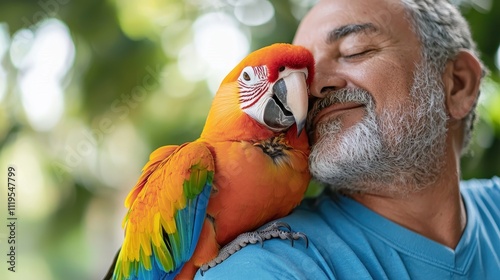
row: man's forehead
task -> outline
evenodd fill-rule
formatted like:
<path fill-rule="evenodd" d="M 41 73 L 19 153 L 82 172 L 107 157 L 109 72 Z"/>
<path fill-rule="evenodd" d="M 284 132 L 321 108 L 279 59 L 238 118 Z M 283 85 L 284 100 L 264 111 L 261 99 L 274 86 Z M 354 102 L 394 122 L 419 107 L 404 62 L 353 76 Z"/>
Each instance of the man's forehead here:
<path fill-rule="evenodd" d="M 402 32 L 409 27 L 408 22 L 405 18 L 404 9 L 402 3 L 398 0 L 321 0 L 306 16 L 302 22 L 297 35 L 301 33 L 318 32 L 322 34 L 327 42 L 331 42 L 333 39 L 341 37 L 345 33 L 375 33 L 379 35 L 397 32 L 400 28 Z"/>

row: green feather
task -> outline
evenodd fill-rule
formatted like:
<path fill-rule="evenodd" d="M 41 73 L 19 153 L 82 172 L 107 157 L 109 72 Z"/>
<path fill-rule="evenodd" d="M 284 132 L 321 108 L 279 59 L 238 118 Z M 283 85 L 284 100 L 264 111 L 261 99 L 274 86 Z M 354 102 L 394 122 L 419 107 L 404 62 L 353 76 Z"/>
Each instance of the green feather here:
<path fill-rule="evenodd" d="M 201 193 L 206 183 L 211 184 L 213 179 L 213 171 L 207 171 L 205 167 L 204 167 L 199 164 L 194 164 L 190 169 L 190 178 L 184 182 L 183 186 L 183 190 L 186 198 L 190 199 L 194 199 L 197 195 Z"/>

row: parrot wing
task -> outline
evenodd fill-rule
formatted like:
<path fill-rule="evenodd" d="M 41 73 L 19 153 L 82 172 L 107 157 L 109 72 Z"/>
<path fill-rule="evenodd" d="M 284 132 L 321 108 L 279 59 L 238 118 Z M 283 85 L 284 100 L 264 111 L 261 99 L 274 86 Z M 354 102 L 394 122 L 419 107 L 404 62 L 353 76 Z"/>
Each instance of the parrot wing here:
<path fill-rule="evenodd" d="M 149 161 L 143 169 L 143 173 L 137 183 L 128 196 L 125 203 L 129 210 L 123 222 L 125 229 L 125 238 L 115 268 L 114 279 L 159 279 L 169 273 L 175 274 L 192 255 L 198 241 L 205 217 L 213 180 L 214 168 L 214 160 L 210 151 L 204 143 L 197 141 L 178 146 L 165 146 L 158 149 L 151 154 Z"/>

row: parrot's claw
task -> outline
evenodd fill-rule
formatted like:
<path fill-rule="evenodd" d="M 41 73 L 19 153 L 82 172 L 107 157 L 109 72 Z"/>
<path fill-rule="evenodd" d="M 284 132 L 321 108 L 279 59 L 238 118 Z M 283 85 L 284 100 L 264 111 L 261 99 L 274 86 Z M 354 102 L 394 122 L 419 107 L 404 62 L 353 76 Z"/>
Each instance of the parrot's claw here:
<path fill-rule="evenodd" d="M 292 231 L 290 226 L 286 223 L 279 221 L 269 223 L 269 224 L 262 229 L 254 232 L 247 232 L 239 235 L 237 238 L 220 249 L 218 256 L 209 262 L 200 266 L 200 272 L 202 277 L 206 271 L 216 266 L 246 245 L 260 243 L 261 247 L 263 246 L 263 241 L 275 238 L 286 239 L 290 240 L 293 247 L 295 240 L 303 239 L 306 242 L 305 247 L 308 248 L 308 238 L 304 233 Z"/>
<path fill-rule="evenodd" d="M 236 239 L 229 243 L 227 245 L 220 249 L 218 256 L 207 263 L 202 265 L 200 268 L 200 272 L 202 276 L 207 270 L 214 267 L 220 263 L 228 258 L 237 251 L 244 247 L 248 244 L 254 244 L 258 242 L 263 246 L 263 240 L 261 236 L 260 236 L 258 232 L 248 232 L 239 235 Z"/>
<path fill-rule="evenodd" d="M 302 239 L 306 242 L 306 249 L 308 246 L 308 238 L 304 233 L 292 231 L 289 225 L 281 221 L 277 221 L 269 224 L 263 229 L 256 232 L 265 240 L 274 238 L 287 239 L 291 241 L 291 245 L 293 246 L 295 240 Z M 287 231 L 282 230 L 281 228 L 286 228 Z"/>
<path fill-rule="evenodd" d="M 260 232 L 268 231 L 273 230 L 279 229 L 281 228 L 285 228 L 289 231 L 291 231 L 291 228 L 287 223 L 279 221 L 274 221 L 276 222 L 272 222 L 268 224 L 267 224 L 265 228 L 259 231 Z"/>

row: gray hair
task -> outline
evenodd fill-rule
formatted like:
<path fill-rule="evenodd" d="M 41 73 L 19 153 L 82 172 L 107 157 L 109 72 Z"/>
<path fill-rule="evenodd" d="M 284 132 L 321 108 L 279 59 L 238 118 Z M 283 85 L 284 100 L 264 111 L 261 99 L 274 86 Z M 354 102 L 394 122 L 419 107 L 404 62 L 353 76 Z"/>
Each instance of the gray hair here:
<path fill-rule="evenodd" d="M 424 60 L 441 73 L 443 73 L 447 62 L 455 58 L 461 49 L 466 49 L 470 51 L 479 59 L 479 57 L 476 45 L 472 39 L 469 26 L 466 21 L 457 8 L 446 0 L 402 0 L 403 5 L 410 20 L 414 31 L 419 38 L 422 44 L 422 55 Z M 476 117 L 476 111 L 477 99 L 470 112 L 465 118 L 464 137 L 462 149 L 462 155 L 466 152 L 471 139 L 473 129 Z M 483 70 L 483 78 L 486 74 L 486 69 L 483 63 L 479 61 Z"/>

